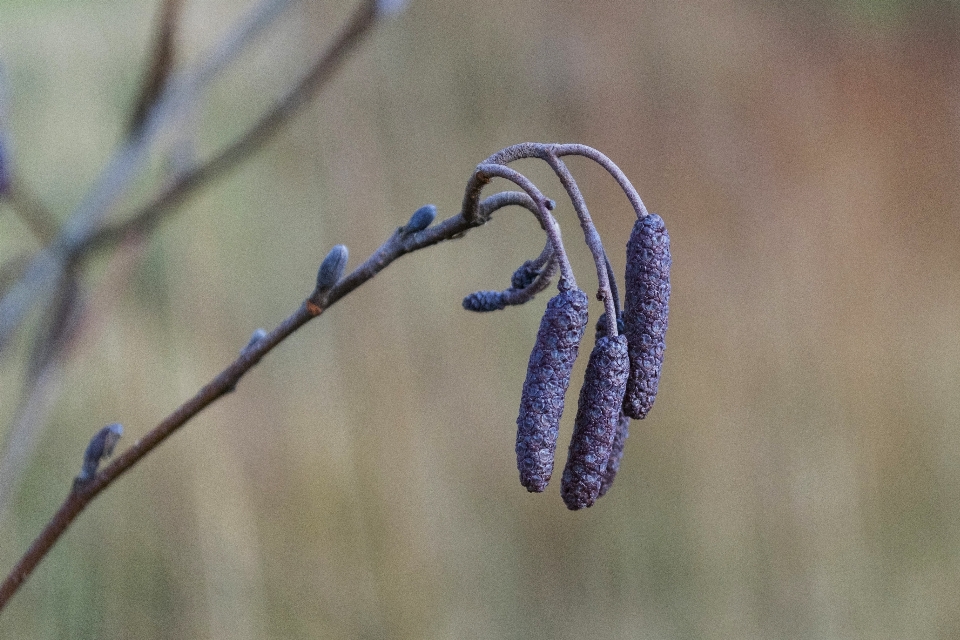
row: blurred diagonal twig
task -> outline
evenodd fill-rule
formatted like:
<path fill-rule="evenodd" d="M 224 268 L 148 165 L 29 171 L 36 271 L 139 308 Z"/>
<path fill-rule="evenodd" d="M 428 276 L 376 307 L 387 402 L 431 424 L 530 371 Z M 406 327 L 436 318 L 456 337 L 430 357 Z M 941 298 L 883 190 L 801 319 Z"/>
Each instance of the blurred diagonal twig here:
<path fill-rule="evenodd" d="M 130 121 L 127 137 L 121 144 L 90 191 L 57 234 L 40 204 L 23 210 L 37 214 L 29 217 L 38 236 L 49 243 L 32 257 L 0 297 L 0 353 L 31 309 L 41 308 L 48 311 L 58 304 L 58 282 L 63 282 L 67 273 L 80 274 L 92 254 L 114 248 L 130 236 L 144 237 L 186 197 L 252 155 L 323 86 L 382 13 L 380 5 L 372 0 L 364 1 L 330 47 L 318 55 L 308 72 L 286 92 L 272 109 L 262 116 L 248 131 L 209 160 L 182 168 L 182 162 L 173 164 L 173 174 L 160 186 L 158 195 L 121 223 L 105 227 L 100 224 L 144 167 L 150 154 L 155 151 L 161 130 L 185 131 L 202 93 L 253 40 L 282 13 L 292 0 L 260 0 L 211 52 L 199 61 L 191 71 L 174 73 L 174 39 L 182 0 L 164 0 L 147 74 Z M 64 355 L 43 331 L 35 337 L 34 354 L 44 354 L 41 362 L 34 357 L 34 372 L 26 376 L 21 407 L 5 440 L 4 473 L 0 474 L 0 510 L 17 477 L 23 456 L 31 447 L 13 445 L 32 441 L 45 413 L 28 409 L 37 405 L 28 399 L 37 393 L 39 381 L 56 378 L 51 374 Z M 18 199 L 23 207 L 35 201 L 24 197 Z M 181 162 L 187 156 L 174 150 Z M 46 386 L 44 395 L 49 397 L 52 387 Z M 172 144 L 183 143 L 181 134 Z M 42 369 L 44 376 L 34 375 Z"/>
<path fill-rule="evenodd" d="M 159 21 L 156 31 L 151 56 L 139 95 L 136 101 L 127 130 L 128 137 L 133 137 L 138 134 L 151 108 L 160 95 L 173 68 L 175 57 L 175 35 L 181 12 L 182 0 L 163 0 L 160 11 Z"/>
<path fill-rule="evenodd" d="M 147 111 L 136 135 L 123 140 L 83 200 L 70 215 L 57 236 L 35 255 L 19 280 L 0 297 L 0 355 L 30 309 L 48 306 L 52 287 L 62 273 L 71 264 L 80 262 L 90 250 L 89 241 L 99 230 L 101 222 L 128 188 L 134 178 L 140 174 L 162 130 L 177 129 L 182 120 L 190 116 L 201 93 L 252 40 L 278 17 L 290 0 L 261 0 L 192 71 L 166 75 L 167 81 L 162 93 Z M 101 247 L 116 246 L 119 237 Z M 204 170 L 205 163 L 193 169 L 193 173 Z M 253 147 L 244 157 L 248 157 L 257 148 Z"/>

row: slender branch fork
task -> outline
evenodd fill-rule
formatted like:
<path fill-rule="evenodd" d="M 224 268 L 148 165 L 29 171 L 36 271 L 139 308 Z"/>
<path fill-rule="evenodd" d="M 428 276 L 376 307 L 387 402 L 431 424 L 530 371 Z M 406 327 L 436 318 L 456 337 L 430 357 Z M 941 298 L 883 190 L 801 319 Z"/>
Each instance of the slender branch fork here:
<path fill-rule="evenodd" d="M 646 211 L 632 186 L 612 161 L 590 148 L 579 145 L 523 143 L 501 151 L 477 166 L 467 185 L 461 212 L 431 227 L 412 233 L 399 228 L 357 268 L 328 289 L 317 288 L 294 312 L 269 333 L 248 345 L 233 362 L 190 398 L 87 482 L 76 482 L 58 510 L 0 586 L 0 611 L 80 513 L 103 491 L 191 419 L 218 399 L 232 392 L 242 377 L 275 347 L 312 319 L 323 314 L 325 310 L 372 278 L 401 256 L 448 240 L 462 237 L 468 230 L 485 224 L 496 210 L 511 205 L 520 205 L 534 213 L 548 235 L 548 242 L 563 271 L 563 248 L 559 241 L 559 228 L 549 211 L 554 205 L 524 176 L 506 167 L 506 163 L 522 157 L 541 157 L 552 165 L 565 183 L 573 180 L 564 167 L 553 162 L 561 155 L 582 155 L 595 160 L 615 177 L 635 206 L 637 217 L 646 216 Z M 525 192 L 501 192 L 480 200 L 481 190 L 495 177 L 503 177 L 522 187 Z M 601 297 L 608 307 L 612 300 L 604 255 L 602 263 L 597 262 Z M 595 232 L 582 204 L 577 202 L 578 192 L 567 186 L 587 236 Z"/>

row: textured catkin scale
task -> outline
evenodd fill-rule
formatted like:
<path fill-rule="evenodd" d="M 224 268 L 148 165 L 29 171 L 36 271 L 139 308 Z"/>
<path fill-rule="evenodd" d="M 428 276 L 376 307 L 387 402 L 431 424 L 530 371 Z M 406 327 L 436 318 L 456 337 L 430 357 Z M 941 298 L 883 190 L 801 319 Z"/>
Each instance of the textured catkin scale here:
<path fill-rule="evenodd" d="M 598 339 L 589 359 L 579 399 L 579 405 L 565 469 L 562 477 L 561 496 L 569 509 L 574 510 L 592 506 L 599 495 L 616 436 L 629 369 L 627 342 L 625 336 L 609 337 L 604 336 Z"/>
<path fill-rule="evenodd" d="M 577 289 L 568 289 L 565 282 L 561 281 L 559 294 L 549 301 L 541 323 L 530 359 L 521 397 L 516 447 L 517 461 L 521 484 L 532 492 L 542 492 L 546 487 L 552 474 L 559 424 L 564 405 L 564 396 L 569 384 L 571 372 L 588 319 L 588 300 L 585 293 Z"/>
<path fill-rule="evenodd" d="M 623 318 L 625 335 L 628 341 L 631 369 L 623 404 L 624 413 L 633 418 L 643 419 L 650 409 L 657 393 L 664 352 L 664 338 L 667 327 L 668 307 L 670 292 L 669 274 L 671 262 L 669 237 L 662 219 L 654 213 L 637 220 L 627 246 L 627 261 Z"/>
<path fill-rule="evenodd" d="M 625 415 L 621 410 L 617 428 L 609 458 L 603 476 L 598 496 L 598 498 L 606 494 L 612 484 L 619 469 L 621 459 L 623 454 L 625 442 L 629 434 L 630 417 Z"/>

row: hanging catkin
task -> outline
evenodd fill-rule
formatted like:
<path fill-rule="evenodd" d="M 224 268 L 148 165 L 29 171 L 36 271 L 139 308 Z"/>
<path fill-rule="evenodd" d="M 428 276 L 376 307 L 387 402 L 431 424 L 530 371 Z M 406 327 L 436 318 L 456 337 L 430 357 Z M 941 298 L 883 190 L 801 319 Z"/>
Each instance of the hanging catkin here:
<path fill-rule="evenodd" d="M 574 510 L 591 506 L 599 496 L 617 431 L 629 369 L 627 341 L 624 336 L 609 337 L 604 335 L 598 339 L 590 356 L 579 398 L 579 402 L 573 435 L 570 443 L 567 463 L 562 477 L 561 496 L 569 509 Z"/>
<path fill-rule="evenodd" d="M 664 352 L 664 337 L 667 327 L 668 305 L 670 293 L 669 273 L 671 262 L 669 237 L 662 219 L 653 213 L 637 220 L 628 243 L 623 320 L 629 350 L 630 372 L 623 404 L 624 414 L 634 418 L 643 419 L 650 409 L 657 393 Z"/>
<path fill-rule="evenodd" d="M 588 319 L 588 298 L 582 290 L 570 288 L 562 279 L 559 284 L 560 293 L 549 301 L 541 323 L 530 359 L 521 397 L 516 448 L 518 468 L 522 485 L 532 492 L 542 492 L 546 487 L 552 474 L 560 418 L 564 408 L 564 396 L 569 384 L 571 372 Z"/>

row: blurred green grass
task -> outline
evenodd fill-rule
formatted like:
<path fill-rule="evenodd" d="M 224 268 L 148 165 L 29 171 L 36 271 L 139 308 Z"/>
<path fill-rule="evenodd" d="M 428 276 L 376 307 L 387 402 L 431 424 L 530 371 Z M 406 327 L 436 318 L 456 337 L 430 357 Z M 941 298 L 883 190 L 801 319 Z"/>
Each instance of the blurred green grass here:
<path fill-rule="evenodd" d="M 527 214 L 504 212 L 466 238 L 404 258 L 279 348 L 242 381 L 237 393 L 206 412 L 92 505 L 0 616 L 0 637 L 21 638 L 377 638 L 947 638 L 960 634 L 960 393 L 960 200 L 958 190 L 958 17 L 955 3 L 902 3 L 879 21 L 879 3 L 838 4 L 488 2 L 424 0 L 374 35 L 314 104 L 254 160 L 189 204 L 153 237 L 142 262 L 68 367 L 64 392 L 11 510 L 0 515 L 0 565 L 9 568 L 60 502 L 90 435 L 103 424 L 121 420 L 131 443 L 221 369 L 258 326 L 273 327 L 308 293 L 319 260 L 334 243 L 346 243 L 357 262 L 426 201 L 452 215 L 472 166 L 493 151 L 524 139 L 591 143 L 619 163 L 671 230 L 674 258 L 672 313 L 661 395 L 649 419 L 635 424 L 616 486 L 594 509 L 570 514 L 552 486 L 544 496 L 528 495 L 517 483 L 513 447 L 516 404 L 543 301 L 489 316 L 467 315 L 458 302 L 469 291 L 505 285 L 513 266 L 538 253 L 543 240 Z M 147 3 L 3 3 L 0 51 L 13 79 L 16 158 L 23 176 L 61 216 L 76 203 L 120 136 L 145 53 L 154 7 Z M 215 148 L 269 103 L 350 9 L 320 2 L 299 11 L 215 88 L 204 117 L 201 152 Z M 571 162 L 619 273 L 633 214 L 608 177 L 584 162 Z M 184 33 L 185 52 L 202 52 L 241 10 L 230 3 L 191 4 Z M 570 206 L 558 211 L 583 288 L 595 286 Z M 5 258 L 31 241 L 6 208 L 0 211 L 0 250 Z M 559 184 L 536 164 L 521 164 L 547 193 L 559 198 Z M 2 398 L 15 398 L 16 381 L 0 376 Z"/>

